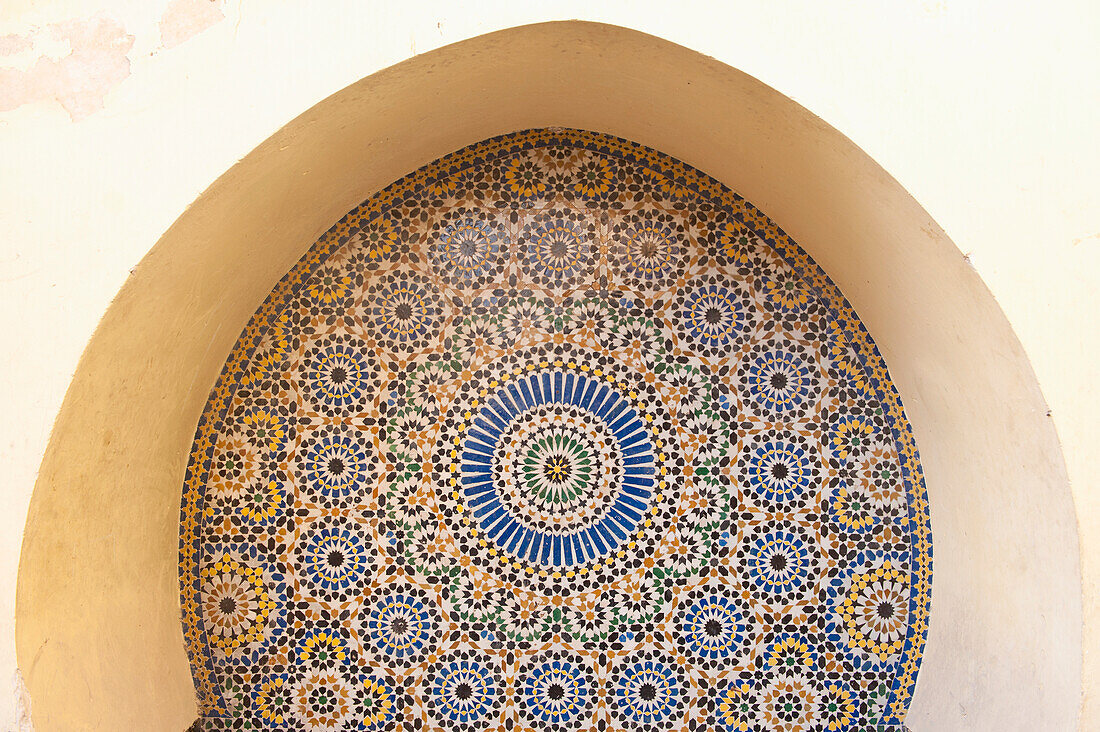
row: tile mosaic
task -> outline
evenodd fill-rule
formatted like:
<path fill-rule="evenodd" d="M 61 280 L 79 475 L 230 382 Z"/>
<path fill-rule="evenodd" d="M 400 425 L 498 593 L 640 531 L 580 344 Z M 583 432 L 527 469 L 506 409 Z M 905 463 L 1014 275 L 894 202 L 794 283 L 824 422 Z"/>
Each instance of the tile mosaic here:
<path fill-rule="evenodd" d="M 880 354 L 850 306 L 820 268 L 763 214 L 713 179 L 656 151 L 606 135 L 576 130 L 530 130 L 484 141 L 442 158 L 373 196 L 331 228 L 276 287 L 242 333 L 199 424 L 182 495 L 180 574 L 186 639 L 206 728 L 288 730 L 489 729 L 900 730 L 926 636 L 932 572 L 927 500 L 913 436 Z"/>

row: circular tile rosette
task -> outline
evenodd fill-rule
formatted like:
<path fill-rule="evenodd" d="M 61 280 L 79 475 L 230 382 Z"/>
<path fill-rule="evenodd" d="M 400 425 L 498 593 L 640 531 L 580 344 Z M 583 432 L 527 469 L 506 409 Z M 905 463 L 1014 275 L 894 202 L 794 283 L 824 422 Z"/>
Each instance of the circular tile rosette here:
<path fill-rule="evenodd" d="M 519 670 L 518 679 L 520 713 L 525 725 L 536 730 L 560 730 L 585 729 L 591 722 L 591 714 L 596 702 L 597 691 L 594 687 L 591 664 L 578 655 L 559 652 L 547 652 L 527 660 Z"/>
<path fill-rule="evenodd" d="M 662 401 L 641 374 L 608 357 L 586 349 L 548 344 L 515 352 L 482 367 L 459 390 L 440 427 L 434 463 L 442 478 L 436 485 L 440 515 L 462 555 L 470 557 L 473 566 L 519 589 L 549 596 L 564 596 L 602 588 L 642 566 L 670 526 L 678 492 L 678 443 Z"/>

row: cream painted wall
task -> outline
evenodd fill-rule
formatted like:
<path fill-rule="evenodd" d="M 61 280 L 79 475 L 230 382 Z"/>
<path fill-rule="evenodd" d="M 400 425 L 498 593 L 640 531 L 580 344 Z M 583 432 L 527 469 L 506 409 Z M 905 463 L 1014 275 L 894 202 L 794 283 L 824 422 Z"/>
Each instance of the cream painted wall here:
<path fill-rule="evenodd" d="M 417 53 L 499 28 L 551 19 L 581 17 L 636 28 L 693 48 L 749 73 L 809 108 L 860 145 L 918 199 L 967 255 L 1006 312 L 1034 365 L 1062 439 L 1081 522 L 1086 592 L 1086 648 L 1097 649 L 1100 517 L 1100 454 L 1089 438 L 1100 400 L 1093 382 L 1100 237 L 1099 130 L 1100 13 L 1091 2 L 1061 3 L 1038 10 L 1025 3 L 876 3 L 756 3 L 622 4 L 558 3 L 550 13 L 515 3 L 393 5 L 385 10 L 351 2 L 228 3 L 224 19 L 179 45 L 163 48 L 160 28 L 176 27 L 208 8 L 191 9 L 186 1 L 19 2 L 0 10 L 0 70 L 0 106 L 19 103 L 18 86 L 30 102 L 0 114 L 0 230 L 5 232 L 0 259 L 0 304 L 9 315 L 3 325 L 10 348 L 0 393 L 11 416 L 1 424 L 8 482 L 0 493 L 0 672 L 12 682 L 12 693 L 0 693 L 0 728 L 19 728 L 12 626 L 15 572 L 26 506 L 50 428 L 84 344 L 129 270 L 197 195 L 232 164 L 295 115 L 349 83 Z M 71 54 L 83 63 L 81 86 L 104 91 L 103 99 L 82 100 L 77 122 L 53 96 L 72 102 L 72 88 L 36 60 Z M 88 24 L 51 28 L 49 24 L 90 18 L 97 11 L 120 30 L 98 35 L 78 32 Z M 1100 725 L 1099 710 L 1087 703 L 1082 729 Z M 1086 686 L 1100 682 L 1093 660 L 1086 660 Z"/>

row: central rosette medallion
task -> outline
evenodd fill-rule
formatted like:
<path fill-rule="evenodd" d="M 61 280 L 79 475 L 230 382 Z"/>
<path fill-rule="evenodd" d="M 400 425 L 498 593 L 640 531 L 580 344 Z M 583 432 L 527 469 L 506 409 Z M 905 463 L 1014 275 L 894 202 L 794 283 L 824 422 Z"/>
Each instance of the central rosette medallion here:
<path fill-rule="evenodd" d="M 461 456 L 461 493 L 480 530 L 502 551 L 519 558 L 556 568 L 572 567 L 612 555 L 644 522 L 657 485 L 654 450 L 642 417 L 614 387 L 582 374 L 554 369 L 534 373 L 500 388 L 482 406 L 470 425 Z"/>
<path fill-rule="evenodd" d="M 549 594 L 568 594 L 600 585 L 641 565 L 653 538 L 667 526 L 672 484 L 668 467 L 670 422 L 660 402 L 641 374 L 603 355 L 570 346 L 545 345 L 517 352 L 483 367 L 458 393 L 444 422 L 438 462 L 448 476 L 440 492 L 441 510 L 461 551 L 476 565 L 521 587 Z"/>
<path fill-rule="evenodd" d="M 551 392 L 536 398 L 555 400 L 515 413 L 508 413 L 514 406 L 507 394 L 497 394 L 476 433 L 472 431 L 463 454 L 464 491 L 471 506 L 478 506 L 479 517 L 500 506 L 523 527 L 538 535 L 565 536 L 564 553 L 554 553 L 552 558 L 556 566 L 571 565 L 582 560 L 580 551 L 572 551 L 570 538 L 606 517 L 633 527 L 640 512 L 644 511 L 654 483 L 651 449 L 633 470 L 634 496 L 620 496 L 624 469 L 618 437 L 632 438 L 635 446 L 646 439 L 636 418 L 629 425 L 635 434 L 610 431 L 600 414 L 568 403 L 569 395 Z M 564 373 L 552 373 L 552 385 L 565 383 Z M 501 414 L 512 420 L 503 431 L 498 427 Z M 507 528 L 498 521 L 491 523 L 494 535 Z M 607 516 L 618 498 L 619 509 Z M 623 399 L 615 394 L 614 401 L 621 404 Z"/>

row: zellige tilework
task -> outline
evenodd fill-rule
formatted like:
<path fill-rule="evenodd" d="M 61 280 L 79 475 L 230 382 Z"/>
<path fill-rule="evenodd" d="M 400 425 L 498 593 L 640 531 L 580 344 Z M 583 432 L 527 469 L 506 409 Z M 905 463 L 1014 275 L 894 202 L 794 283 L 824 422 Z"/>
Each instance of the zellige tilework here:
<path fill-rule="evenodd" d="M 913 435 L 881 357 L 853 310 L 820 268 L 761 212 L 705 174 L 641 145 L 591 132 L 555 129 L 519 132 L 472 145 L 407 176 L 369 199 L 331 228 L 280 282 L 250 322 L 225 366 L 200 422 L 182 495 L 180 575 L 186 639 L 206 728 L 285 730 L 898 730 L 911 697 L 927 629 L 931 575 L 928 505 Z"/>

